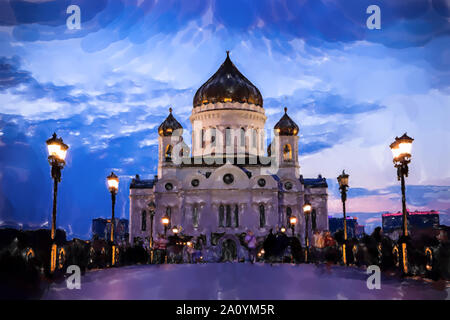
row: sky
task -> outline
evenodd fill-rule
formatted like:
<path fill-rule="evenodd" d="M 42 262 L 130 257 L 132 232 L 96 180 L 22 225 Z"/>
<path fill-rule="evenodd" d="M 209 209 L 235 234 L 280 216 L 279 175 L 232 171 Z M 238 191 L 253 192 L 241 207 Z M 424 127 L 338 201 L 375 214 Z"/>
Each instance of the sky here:
<path fill-rule="evenodd" d="M 44 141 L 55 131 L 70 146 L 58 193 L 58 227 L 66 230 L 69 237 L 90 238 L 91 218 L 110 216 L 110 196 L 106 187 L 106 176 L 113 170 L 120 176 L 120 184 L 115 213 L 122 218 L 129 218 L 129 181 L 136 174 L 148 179 L 157 173 L 157 128 L 167 115 L 170 106 L 178 121 L 189 131 L 193 97 L 196 91 L 217 69 L 226 57 L 226 49 L 237 68 L 262 92 L 267 119 L 266 128 L 272 128 L 282 115 L 284 106 L 300 128 L 299 157 L 301 174 L 305 177 L 326 176 L 329 186 L 329 214 L 339 216 L 342 212 L 336 177 L 345 169 L 350 175 L 347 208 L 370 231 L 381 222 L 381 212 L 401 210 L 400 190 L 388 145 L 405 132 L 414 139 L 412 160 L 407 185 L 407 203 L 410 210 L 440 210 L 442 222 L 450 223 L 450 131 L 448 127 L 450 112 L 450 0 L 369 1 L 365 0 L 259 0 L 192 0 L 186 1 L 162 0 L 70 0 L 1 0 L 0 5 L 0 225 L 18 223 L 27 227 L 48 226 L 52 208 L 52 184 Z M 380 7 L 381 29 L 368 29 L 366 21 L 372 15 L 365 10 L 372 4 Z M 66 22 L 73 12 L 65 13 L 70 4 L 80 7 L 80 29 L 69 29 Z"/>

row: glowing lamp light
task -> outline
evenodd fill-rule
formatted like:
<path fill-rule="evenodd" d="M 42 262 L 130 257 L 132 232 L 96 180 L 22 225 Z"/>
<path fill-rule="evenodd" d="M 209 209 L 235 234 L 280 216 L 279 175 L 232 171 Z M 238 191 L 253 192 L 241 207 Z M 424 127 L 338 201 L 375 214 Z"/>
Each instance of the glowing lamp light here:
<path fill-rule="evenodd" d="M 303 205 L 303 210 L 305 214 L 309 214 L 312 210 L 312 208 L 311 204 L 309 204 L 308 202 Z"/>
<path fill-rule="evenodd" d="M 392 153 L 394 162 L 399 162 L 405 160 L 409 160 L 411 157 L 412 147 L 412 143 L 414 139 L 410 137 L 405 133 L 405 134 L 400 137 L 396 137 L 395 140 L 390 146 Z"/>
<path fill-rule="evenodd" d="M 111 172 L 111 173 L 107 178 L 108 189 L 112 192 L 117 193 L 119 185 L 119 180 L 118 176 L 113 173 L 115 172 Z"/>
<path fill-rule="evenodd" d="M 295 225 L 297 222 L 297 218 L 295 216 L 291 216 L 293 217 L 290 217 L 290 223 L 291 225 Z"/>
<path fill-rule="evenodd" d="M 283 227 L 279 230 L 283 233 L 286 232 L 286 228 L 284 227 Z"/>
<path fill-rule="evenodd" d="M 167 226 L 169 224 L 170 220 L 166 215 L 165 217 L 163 217 L 161 221 L 162 221 L 163 225 Z"/>
<path fill-rule="evenodd" d="M 177 227 L 174 227 L 172 230 L 172 231 L 174 234 L 178 234 L 179 230 Z"/>
<path fill-rule="evenodd" d="M 51 138 L 46 141 L 49 157 L 50 158 L 54 159 L 63 163 L 65 162 L 66 154 L 67 156 L 67 151 L 69 147 L 64 143 L 62 138 L 57 138 L 57 137 L 56 133 L 54 133 Z"/>

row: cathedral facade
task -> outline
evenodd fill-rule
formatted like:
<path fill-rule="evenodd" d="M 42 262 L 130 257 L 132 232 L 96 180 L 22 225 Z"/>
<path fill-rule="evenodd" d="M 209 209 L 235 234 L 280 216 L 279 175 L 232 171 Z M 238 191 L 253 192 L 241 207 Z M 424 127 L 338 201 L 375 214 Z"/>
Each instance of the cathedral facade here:
<path fill-rule="evenodd" d="M 153 179 L 144 180 L 137 177 L 130 183 L 130 242 L 148 239 L 166 231 L 170 236 L 175 225 L 182 234 L 205 239 L 207 247 L 219 252 L 225 241 L 235 247 L 237 252 L 243 252 L 239 236 L 251 230 L 261 241 L 273 228 L 274 232 L 283 228 L 291 235 L 290 217 L 294 216 L 298 219 L 293 231 L 304 243 L 305 227 L 311 236 L 314 230 L 328 230 L 327 185 L 325 178 L 320 177 L 308 179 L 300 175 L 300 165 L 298 161 L 299 128 L 286 112 L 274 127 L 270 145 L 266 148 L 265 112 L 261 92 L 234 66 L 227 52 L 227 58 L 214 75 L 198 89 L 194 97 L 192 113 L 190 119 L 192 126 L 192 148 L 188 147 L 182 138 L 183 129 L 170 110 L 168 116 L 158 129 L 159 143 L 158 172 Z M 305 202 L 311 203 L 312 209 L 307 227 L 303 210 Z M 168 218 L 168 225 L 162 223 L 162 218 Z M 155 208 L 151 210 L 148 204 L 154 204 Z"/>

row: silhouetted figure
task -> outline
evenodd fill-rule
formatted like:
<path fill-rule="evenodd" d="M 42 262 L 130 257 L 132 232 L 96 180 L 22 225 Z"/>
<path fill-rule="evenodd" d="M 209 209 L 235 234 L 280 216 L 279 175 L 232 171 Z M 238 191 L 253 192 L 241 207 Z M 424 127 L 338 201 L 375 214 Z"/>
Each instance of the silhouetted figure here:
<path fill-rule="evenodd" d="M 275 235 L 273 233 L 273 229 L 270 229 L 270 231 L 263 244 L 263 246 L 265 253 L 264 258 L 269 261 L 271 262 L 273 259 L 274 255 L 274 251 L 276 239 Z"/>

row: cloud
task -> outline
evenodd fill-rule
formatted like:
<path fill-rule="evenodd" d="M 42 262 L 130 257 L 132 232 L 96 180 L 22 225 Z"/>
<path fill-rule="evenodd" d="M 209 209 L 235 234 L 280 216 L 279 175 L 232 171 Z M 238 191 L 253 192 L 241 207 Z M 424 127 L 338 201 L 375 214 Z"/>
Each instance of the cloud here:
<path fill-rule="evenodd" d="M 104 49 L 113 43 L 127 38 L 134 43 L 142 43 L 161 34 L 173 34 L 193 22 L 197 23 L 203 30 L 212 31 L 232 45 L 235 35 L 255 35 L 278 40 L 280 45 L 274 44 L 274 49 L 285 53 L 289 48 L 289 41 L 295 38 L 302 38 L 311 45 L 316 46 L 365 40 L 383 44 L 390 47 L 401 48 L 415 46 L 422 46 L 434 38 L 450 34 L 449 18 L 449 4 L 444 0 L 412 0 L 405 2 L 384 0 L 376 1 L 381 9 L 382 30 L 367 30 L 366 23 L 367 15 L 366 8 L 374 3 L 368 0 L 353 0 L 344 2 L 332 0 L 297 1 L 289 0 L 262 0 L 257 2 L 249 0 L 192 0 L 188 2 L 146 0 L 148 1 L 91 1 L 87 0 L 31 2 L 20 0 L 10 0 L 1 3 L 0 25 L 14 26 L 13 34 L 16 39 L 22 41 L 45 41 L 78 37 L 84 37 L 82 45 L 86 51 L 92 52 Z M 76 32 L 69 32 L 65 25 L 67 17 L 66 9 L 71 3 L 81 7 L 82 29 Z M 184 38 L 193 39 L 194 32 L 186 33 Z"/>

